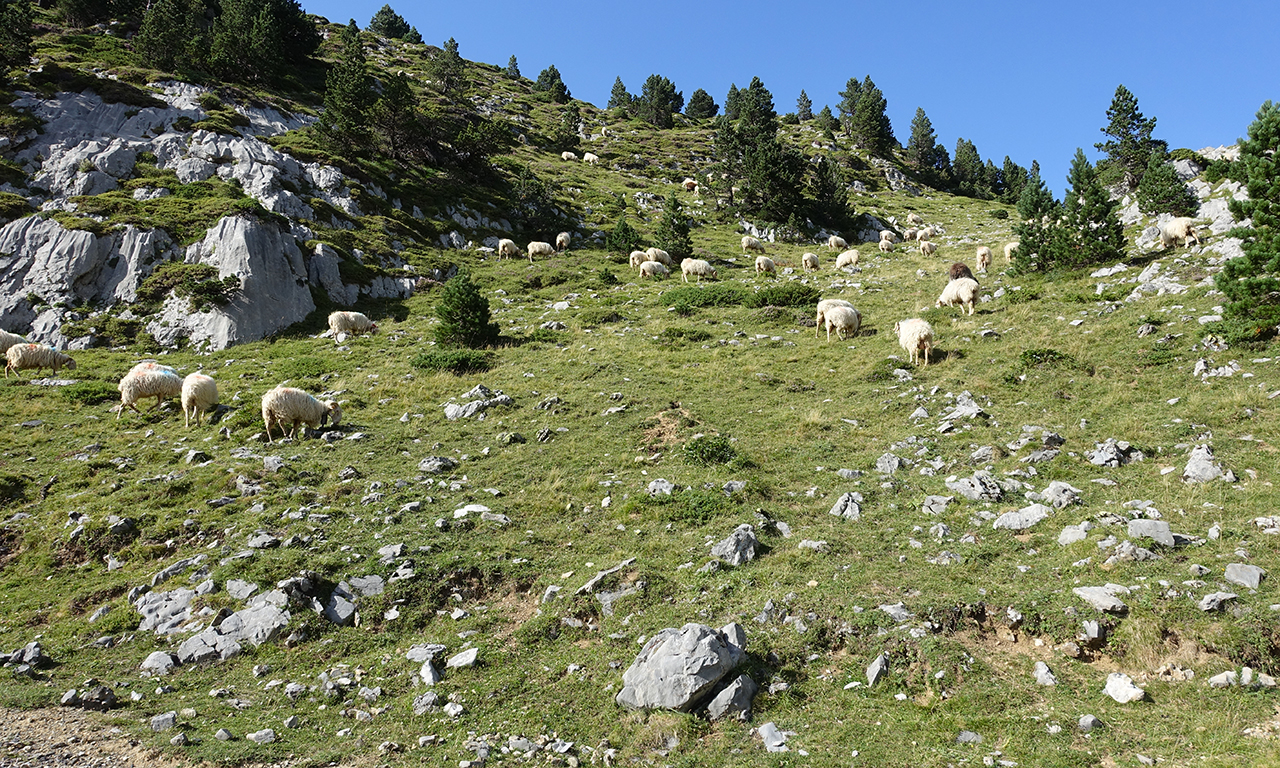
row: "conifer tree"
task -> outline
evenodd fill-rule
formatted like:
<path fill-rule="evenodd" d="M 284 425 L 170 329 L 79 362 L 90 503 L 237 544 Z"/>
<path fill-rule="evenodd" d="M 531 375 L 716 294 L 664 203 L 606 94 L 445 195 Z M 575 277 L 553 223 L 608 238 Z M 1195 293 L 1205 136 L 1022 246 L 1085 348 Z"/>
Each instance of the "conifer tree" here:
<path fill-rule="evenodd" d="M 665 203 L 663 214 L 654 233 L 655 246 L 665 251 L 676 261 L 692 256 L 692 246 L 689 221 L 674 190 L 669 195 Z"/>
<path fill-rule="evenodd" d="M 820 157 L 818 162 L 810 165 L 810 176 L 808 182 L 808 188 L 810 200 L 810 210 L 813 218 L 825 225 L 839 227 L 847 219 L 849 212 L 843 178 L 838 165 L 826 157 Z"/>
<path fill-rule="evenodd" d="M 567 103 L 571 97 L 571 93 L 562 80 L 558 70 L 554 65 L 550 65 L 540 73 L 533 87 L 534 91 L 548 94 L 550 100 L 556 103 Z"/>
<path fill-rule="evenodd" d="M 441 346 L 476 348 L 492 345 L 498 340 L 500 329 L 497 323 L 492 322 L 489 303 L 472 282 L 468 273 L 464 268 L 447 282 L 441 291 L 440 297 L 435 308 L 435 313 L 440 322 L 434 330 L 435 339 Z"/>
<path fill-rule="evenodd" d="M 444 43 L 440 52 L 435 55 L 431 61 L 429 69 L 430 76 L 441 95 L 452 98 L 461 95 L 466 89 L 465 65 L 458 51 L 458 43 L 452 37 Z"/>
<path fill-rule="evenodd" d="M 730 91 L 736 104 L 736 119 L 726 114 L 718 124 L 715 147 L 720 170 L 728 176 L 725 186 L 731 190 L 736 181 L 741 181 L 741 206 L 745 212 L 760 215 L 773 222 L 785 222 L 804 207 L 802 188 L 805 166 L 804 156 L 796 150 L 781 143 L 777 137 L 778 121 L 771 94 L 757 76 L 746 89 Z"/>
<path fill-rule="evenodd" d="M 1240 159 L 1232 164 L 1233 176 L 1244 182 L 1249 196 L 1245 201 L 1232 200 L 1229 204 L 1232 215 L 1239 221 L 1252 219 L 1252 228 L 1232 230 L 1230 234 L 1243 240 L 1241 245 L 1244 255 L 1227 261 L 1215 280 L 1216 285 L 1227 297 L 1224 315 L 1230 341 L 1254 341 L 1274 337 L 1280 325 L 1280 106 L 1269 100 L 1262 105 L 1248 131 L 1248 137 L 1239 141 Z"/>
<path fill-rule="evenodd" d="M 365 144 L 368 124 L 368 111 L 372 105 L 367 64 L 359 29 L 353 19 L 342 31 L 342 59 L 330 69 L 326 79 L 326 88 L 324 100 L 324 110 L 317 124 L 318 131 L 330 144 L 344 150 Z"/>
<path fill-rule="evenodd" d="M 849 129 L 854 141 L 870 152 L 873 156 L 887 158 L 897 145 L 887 113 L 887 101 L 878 87 L 873 82 L 868 74 L 861 87 L 861 92 Z"/>
<path fill-rule="evenodd" d="M 974 144 L 963 138 L 959 138 L 956 144 L 955 152 L 952 162 L 952 173 L 956 194 L 983 199 L 989 196 L 989 191 L 986 187 L 986 180 L 982 161 Z"/>
<path fill-rule="evenodd" d="M 833 114 L 829 106 L 824 105 L 823 109 L 816 115 L 816 122 L 819 128 L 833 138 L 835 132 L 839 129 L 840 125 L 839 121 Z"/>
<path fill-rule="evenodd" d="M 626 254 L 638 247 L 641 241 L 639 233 L 629 224 L 625 211 L 620 216 L 617 223 L 606 239 L 606 245 L 611 252 Z"/>
<path fill-rule="evenodd" d="M 3 71 L 13 67 L 26 66 L 30 60 L 32 35 L 32 10 L 29 0 L 0 0 L 0 79 L 3 79 Z"/>
<path fill-rule="evenodd" d="M 196 13 L 203 13 L 203 3 L 198 8 L 189 0 L 156 0 L 146 11 L 138 33 L 134 39 L 134 48 L 148 65 L 159 69 L 168 70 L 192 65 L 196 62 L 194 56 L 201 46 L 197 42 L 201 34 Z M 0 19 L 0 30 L 4 26 Z"/>
<path fill-rule="evenodd" d="M 506 76 L 512 79 L 520 79 L 521 75 L 516 56 L 513 54 L 509 59 L 505 72 Z"/>
<path fill-rule="evenodd" d="M 620 76 L 617 76 L 611 91 L 610 98 L 607 104 L 607 109 L 619 109 L 628 110 L 631 106 L 634 97 L 628 92 Z"/>
<path fill-rule="evenodd" d="M 252 57 L 253 49 L 254 22 L 259 8 L 255 0 L 224 0 L 220 4 L 220 12 L 213 21 L 208 62 L 211 69 L 223 78 L 245 81 L 260 79 Z"/>
<path fill-rule="evenodd" d="M 838 93 L 841 99 L 837 106 L 840 114 L 840 123 L 847 134 L 851 132 L 855 114 L 863 93 L 863 84 L 856 78 L 850 78 L 847 82 L 845 90 Z"/>
<path fill-rule="evenodd" d="M 813 119 L 812 102 L 803 89 L 802 90 L 797 100 L 796 116 L 801 121 L 808 121 Z"/>
<path fill-rule="evenodd" d="M 62 17 L 68 25 L 78 27 L 88 27 L 104 19 L 107 5 L 97 0 L 57 0 L 56 6 Z"/>
<path fill-rule="evenodd" d="M 736 85 L 732 83 L 726 97 L 724 104 L 724 116 L 730 121 L 738 119 L 738 110 L 740 99 L 740 93 Z"/>
<path fill-rule="evenodd" d="M 1001 169 L 989 159 L 985 161 L 983 172 L 984 184 L 988 199 L 999 196 L 1003 192 L 1004 186 Z"/>
<path fill-rule="evenodd" d="M 1094 145 L 1108 155 L 1103 165 L 1103 177 L 1108 183 L 1121 182 L 1130 190 L 1135 189 L 1145 171 L 1152 153 L 1162 154 L 1167 151 L 1167 142 L 1152 139 L 1151 135 L 1156 125 L 1156 118 L 1145 118 L 1139 110 L 1136 96 L 1121 83 L 1117 88 L 1106 114 L 1109 124 L 1100 130 L 1110 139 Z"/>
<path fill-rule="evenodd" d="M 404 35 L 403 40 L 408 43 L 417 44 L 423 44 L 423 39 L 420 33 L 415 26 L 411 26 L 408 32 Z"/>
<path fill-rule="evenodd" d="M 393 10 L 390 5 L 386 4 L 374 14 L 367 28 L 372 33 L 382 37 L 397 39 L 404 38 L 409 32 L 411 28 L 405 19 Z"/>
<path fill-rule="evenodd" d="M 1122 226 L 1117 214 L 1118 202 L 1111 199 L 1108 191 L 1098 179 L 1096 171 L 1082 150 L 1078 148 L 1068 176 L 1069 187 L 1064 201 L 1062 218 L 1050 260 L 1041 259 L 1041 268 L 1077 268 L 1117 259 L 1122 256 L 1125 243 Z"/>
<path fill-rule="evenodd" d="M 1177 216 L 1194 216 L 1199 207 L 1199 200 L 1189 186 L 1180 179 L 1165 153 L 1153 152 L 1136 191 L 1137 202 L 1140 210 L 1149 215 L 1167 213 Z"/>
<path fill-rule="evenodd" d="M 670 128 L 673 124 L 673 113 L 677 113 L 683 108 L 684 102 L 682 93 L 677 91 L 673 82 L 662 76 L 654 74 L 649 76 L 643 84 L 641 92 L 632 102 L 631 109 L 635 116 L 659 128 Z"/>
<path fill-rule="evenodd" d="M 559 122 L 552 134 L 552 141 L 557 151 L 567 151 L 576 149 L 579 143 L 582 126 L 580 111 L 577 105 L 570 103 L 561 108 Z"/>
<path fill-rule="evenodd" d="M 387 153 L 393 158 L 399 160 L 405 159 L 410 147 L 416 140 L 418 129 L 417 100 L 412 90 L 408 75 L 402 72 L 387 77 L 382 92 L 373 106 L 371 114 L 371 124 L 376 131 Z"/>
<path fill-rule="evenodd" d="M 319 45 L 320 39 L 314 25 L 305 15 L 296 0 L 221 0 L 220 12 L 213 22 L 210 37 L 208 66 L 222 78 L 245 82 L 281 80 L 289 73 L 283 62 L 297 60 L 311 55 Z M 202 12 L 202 6 L 197 6 L 197 12 Z"/>
<path fill-rule="evenodd" d="M 905 149 L 905 156 L 908 162 L 920 168 L 928 168 L 933 164 L 936 142 L 936 135 L 929 119 L 922 108 L 918 107 L 911 125 L 911 134 Z"/>
<path fill-rule="evenodd" d="M 1006 154 L 1002 168 L 1002 177 L 1004 184 L 1004 190 L 1001 196 L 1001 201 L 1012 204 L 1016 204 L 1020 198 L 1028 177 L 1027 171 L 1013 161 Z"/>
<path fill-rule="evenodd" d="M 1056 238 L 1056 231 L 1059 208 L 1058 204 L 1038 173 L 1038 164 L 1033 160 L 1033 170 L 1024 185 L 1017 209 L 1022 221 L 1014 226 L 1013 230 L 1020 243 L 1014 254 L 1014 270 L 1021 272 L 1031 271 L 1040 265 L 1042 257 L 1050 259 L 1052 247 Z"/>
<path fill-rule="evenodd" d="M 693 92 L 688 101 L 685 112 L 686 117 L 692 120 L 700 120 L 715 117 L 719 110 L 719 106 L 704 89 L 699 88 Z"/>

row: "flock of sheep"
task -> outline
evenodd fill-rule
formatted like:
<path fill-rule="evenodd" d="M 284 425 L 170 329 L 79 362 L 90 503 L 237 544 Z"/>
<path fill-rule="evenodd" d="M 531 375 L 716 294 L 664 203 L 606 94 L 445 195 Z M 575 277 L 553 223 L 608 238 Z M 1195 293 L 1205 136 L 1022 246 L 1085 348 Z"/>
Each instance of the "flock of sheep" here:
<path fill-rule="evenodd" d="M 533 264 L 535 256 L 548 257 L 568 249 L 571 241 L 571 236 L 569 232 L 559 232 L 555 239 L 555 245 L 542 241 L 531 241 L 527 247 L 527 253 L 522 251 L 512 239 L 500 239 L 496 251 L 499 258 L 515 258 L 527 255 L 529 261 Z"/>
<path fill-rule="evenodd" d="M 121 403 L 115 408 L 118 420 L 125 409 L 140 413 L 136 403 L 154 396 L 157 410 L 167 399 L 179 397 L 187 429 L 204 414 L 216 408 L 219 402 L 217 383 L 211 376 L 196 371 L 183 378 L 171 367 L 152 361 L 144 361 L 134 366 L 120 381 L 117 387 L 121 394 Z M 340 404 L 332 400 L 321 401 L 302 390 L 293 387 L 277 386 L 262 397 L 262 414 L 268 441 L 273 442 L 271 435 L 273 427 L 278 427 L 285 436 L 296 437 L 299 425 L 304 424 L 316 431 L 328 421 L 336 428 L 343 414 Z M 11 371 L 51 369 L 55 375 L 62 367 L 73 371 L 77 365 L 71 357 L 46 345 L 31 343 L 21 336 L 0 329 L 0 350 L 6 357 L 6 379 Z M 361 312 L 339 311 L 329 314 L 328 325 L 332 334 L 359 334 L 377 332 L 377 325 Z"/>

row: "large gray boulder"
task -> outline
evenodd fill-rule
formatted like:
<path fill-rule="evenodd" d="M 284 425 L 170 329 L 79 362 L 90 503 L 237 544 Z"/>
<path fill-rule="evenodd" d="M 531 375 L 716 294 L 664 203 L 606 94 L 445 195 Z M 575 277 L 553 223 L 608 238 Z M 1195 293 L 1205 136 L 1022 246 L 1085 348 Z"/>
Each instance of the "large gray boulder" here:
<path fill-rule="evenodd" d="M 1214 455 L 1211 448 L 1207 445 L 1197 445 L 1192 450 L 1182 474 L 1183 481 L 1187 483 L 1202 483 L 1220 479 L 1229 482 L 1237 482 L 1237 477 L 1229 470 L 1224 470 L 1221 465 L 1214 461 Z"/>
<path fill-rule="evenodd" d="M 689 623 L 678 629 L 668 628 L 661 631 L 648 641 L 633 663 L 623 674 L 623 687 L 616 697 L 617 704 L 633 709 L 669 709 L 685 712 L 692 711 L 745 657 L 745 650 L 731 643 L 725 632 L 701 624 Z"/>
<path fill-rule="evenodd" d="M 755 559 L 758 542 L 753 526 L 749 524 L 741 524 L 727 538 L 714 545 L 711 550 L 711 555 L 720 559 L 729 565 L 736 566 Z"/>

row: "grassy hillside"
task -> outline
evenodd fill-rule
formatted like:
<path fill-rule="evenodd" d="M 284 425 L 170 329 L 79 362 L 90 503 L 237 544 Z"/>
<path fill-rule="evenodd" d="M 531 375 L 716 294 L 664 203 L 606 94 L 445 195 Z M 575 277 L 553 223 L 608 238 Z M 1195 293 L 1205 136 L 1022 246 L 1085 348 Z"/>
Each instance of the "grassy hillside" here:
<path fill-rule="evenodd" d="M 217 379 L 226 412 L 187 431 L 175 406 L 115 418 L 116 381 L 150 350 L 122 348 L 81 351 L 71 388 L 4 381 L 0 487 L 0 649 L 10 651 L 38 638 L 54 664 L 0 686 L 0 705 L 47 707 L 91 677 L 114 687 L 124 706 L 106 715 L 145 743 L 194 761 L 418 765 L 475 760 L 482 741 L 499 761 L 510 738 L 574 743 L 565 753 L 542 749 L 534 761 L 634 765 L 976 765 L 1132 765 L 1142 756 L 1173 765 L 1265 764 L 1280 759 L 1273 742 L 1245 731 L 1275 732 L 1275 690 L 1208 685 L 1224 670 L 1278 674 L 1273 580 L 1252 591 L 1223 581 L 1228 563 L 1251 563 L 1276 574 L 1280 557 L 1257 519 L 1275 513 L 1278 363 L 1268 350 L 1213 350 L 1200 322 L 1221 300 L 1206 282 L 1215 253 L 1202 247 L 1151 255 L 1134 247 L 1115 277 L 1006 275 L 999 251 L 1011 233 L 1001 205 L 935 193 L 917 199 L 878 188 L 849 199 L 857 211 L 887 219 L 915 212 L 946 229 L 935 256 L 862 244 L 859 268 L 834 272 L 834 254 L 811 244 L 770 244 L 782 275 L 756 277 L 731 214 L 686 193 L 695 250 L 714 259 L 721 279 L 710 285 L 640 281 L 621 256 L 592 243 L 534 264 L 433 247 L 452 205 L 504 216 L 504 188 L 348 163 L 343 166 L 427 212 L 427 226 L 389 210 L 317 236 L 378 253 L 400 238 L 412 266 L 465 265 L 491 306 L 507 342 L 490 351 L 489 370 L 461 375 L 425 370 L 439 288 L 366 310 L 382 330 L 340 343 L 318 336 L 320 317 L 279 337 L 208 355 L 172 350 L 159 358 L 183 373 L 202 368 Z M 550 182 L 584 239 L 616 222 L 619 196 L 647 234 L 669 190 L 710 156 L 708 126 L 679 126 L 665 133 L 584 110 L 598 166 L 564 162 L 536 140 L 551 130 L 554 110 L 490 66 L 470 66 L 476 92 L 498 100 L 531 140 L 497 161 L 501 169 L 526 167 Z M 228 660 L 149 679 L 138 668 L 149 654 L 181 643 L 142 632 L 127 596 L 164 567 L 200 554 L 204 563 L 155 586 L 160 591 L 212 579 L 216 590 L 196 600 L 211 616 L 245 606 L 225 589 L 232 578 L 270 588 L 307 570 L 328 586 L 371 574 L 389 578 L 409 560 L 414 574 L 359 602 L 359 626 L 342 627 L 299 609 L 281 639 Z M 749 725 L 669 712 L 632 713 L 613 704 L 625 671 L 648 636 L 692 621 L 719 627 L 733 620 L 747 628 L 748 672 L 761 686 Z M 284 382 L 342 400 L 345 419 L 323 439 L 262 442 L 260 396 Z M 463 711 L 413 713 L 414 698 L 428 691 L 405 652 L 423 642 L 480 650 L 476 667 L 448 671 L 433 691 Z M 980 244 L 997 252 L 976 315 L 933 307 L 952 261 L 972 262 Z M 993 529 L 994 517 L 1026 506 L 1054 480 L 1079 488 L 1080 500 L 1025 531 Z M 849 299 L 864 317 L 860 335 L 844 341 L 814 335 L 812 295 Z M 711 546 L 748 522 L 764 546 L 754 562 L 704 572 Z M 909 316 L 932 322 L 936 345 L 929 366 L 910 366 L 892 327 Z M 1186 484 L 1179 478 L 1191 446 L 1206 443 L 1240 481 Z M 968 502 L 945 483 L 985 468 L 1011 485 L 998 502 Z M 452 422 L 442 408 L 481 383 L 515 403 Z M 1071 590 L 1110 583 L 1127 587 L 1125 615 L 1100 614 Z M 1130 536 L 1126 522 L 1145 511 L 1188 538 L 1175 548 Z M 1110 437 L 1133 444 L 1146 460 L 1115 468 L 1094 466 L 1085 455 Z M 1156 262 L 1186 293 L 1130 297 L 1138 274 Z M 1126 672 L 1148 692 L 1146 701 L 1119 705 L 1101 692 L 1110 672 Z M 609 603 L 576 591 L 595 573 L 635 558 L 600 587 L 625 593 Z M 787 754 L 766 753 L 751 729 L 769 721 L 790 732 Z M 193 745 L 170 746 L 174 731 L 151 732 L 150 717 L 173 709 Z M 828 514 L 846 492 L 862 494 L 860 520 Z M 1231 377 L 1192 376 L 1199 359 L 1241 366 Z M 1196 602 L 1221 588 L 1239 595 L 1221 611 L 1200 611 Z M 985 415 L 942 422 L 967 391 Z M 889 676 L 869 689 L 864 670 L 884 652 Z M 67 63 L 129 67 L 132 60 L 78 54 Z M 1157 557 L 1107 562 L 1129 540 Z M 457 468 L 435 475 L 418 467 L 429 456 L 454 459 Z M 40 41 L 42 55 L 75 47 L 51 32 Z M 1105 639 L 1091 647 L 1081 638 L 1086 620 L 1099 622 Z M 1077 543 L 1059 544 L 1064 527 L 1092 523 Z M 276 145 L 304 153 L 309 137 L 291 132 Z M 1036 685 L 1034 662 L 1050 666 L 1058 685 Z M 800 272 L 803 251 L 820 253 L 820 272 Z M 279 740 L 259 746 L 243 736 L 273 727 Z M 412 67 L 424 54 L 411 49 L 386 60 Z M 677 486 L 669 497 L 646 493 L 659 477 Z M 876 470 L 885 453 L 906 463 L 892 474 Z M 89 36 L 82 50 L 114 50 L 112 41 Z M 112 533 L 111 515 L 132 518 L 133 530 Z M 802 147 L 816 138 L 795 126 L 783 128 Z M 510 522 L 485 520 L 467 504 L 481 504 Z M 1086 734 L 1076 724 L 1089 713 L 1105 725 Z M 979 733 L 982 743 L 957 743 L 961 730 Z M 279 546 L 248 547 L 263 532 Z M 901 603 L 905 621 L 879 607 Z M 955 497 L 941 509 L 925 497 Z"/>

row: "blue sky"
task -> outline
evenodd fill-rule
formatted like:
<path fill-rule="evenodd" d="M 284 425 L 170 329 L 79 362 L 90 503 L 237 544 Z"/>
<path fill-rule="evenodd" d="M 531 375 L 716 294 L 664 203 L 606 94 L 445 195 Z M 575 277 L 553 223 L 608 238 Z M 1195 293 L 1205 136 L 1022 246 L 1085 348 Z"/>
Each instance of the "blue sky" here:
<path fill-rule="evenodd" d="M 1061 197 L 1071 157 L 1080 146 L 1095 160 L 1107 109 L 1118 83 L 1135 93 L 1144 116 L 1158 118 L 1155 134 L 1175 148 L 1229 145 L 1244 133 L 1264 100 L 1280 100 L 1280 55 L 1273 36 L 1280 23 L 1280 2 L 1255 0 L 1226 0 L 1214 3 L 1079 0 L 1071 3 L 917 1 L 904 5 L 798 0 L 782 3 L 752 0 L 692 2 L 653 0 L 647 3 L 571 2 L 541 3 L 511 0 L 474 0 L 450 3 L 390 3 L 432 45 L 454 37 L 464 58 L 501 65 L 514 53 L 526 78 L 554 63 L 575 97 L 603 107 L 617 75 L 634 94 L 650 73 L 669 77 L 686 96 L 702 87 L 721 105 L 731 82 L 741 87 L 758 75 L 773 94 L 778 113 L 791 112 L 802 87 L 813 101 L 815 112 L 827 103 L 834 108 L 848 78 L 869 76 L 884 93 L 897 139 L 906 142 L 917 106 L 925 108 L 940 142 L 953 152 L 958 137 L 973 141 L 982 157 L 1000 164 L 1006 154 L 1026 168 L 1036 158 L 1048 185 Z M 300 0 L 305 10 L 342 23 L 353 17 L 363 29 L 386 0 Z"/>

